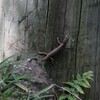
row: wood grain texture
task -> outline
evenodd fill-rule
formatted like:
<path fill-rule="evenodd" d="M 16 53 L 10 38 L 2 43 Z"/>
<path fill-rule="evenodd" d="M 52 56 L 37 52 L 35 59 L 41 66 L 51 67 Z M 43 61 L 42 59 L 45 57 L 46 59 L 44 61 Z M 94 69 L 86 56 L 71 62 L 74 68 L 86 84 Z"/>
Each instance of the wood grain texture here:
<path fill-rule="evenodd" d="M 100 78 L 99 80 L 100 74 L 100 21 L 100 0 L 8 0 L 10 1 L 4 0 L 0 0 L 0 51 L 0 56 L 1 61 L 4 58 L 16 53 L 22 53 L 23 51 L 26 53 L 30 52 L 35 53 L 41 51 L 49 52 L 59 45 L 58 44 L 56 40 L 57 36 L 58 38 L 59 36 L 61 43 L 65 35 L 69 34 L 70 35 L 68 46 L 73 48 L 69 49 L 65 48 L 55 57 L 53 62 L 47 62 L 45 66 L 51 78 L 52 77 L 54 81 L 55 82 L 59 84 L 63 81 L 68 81 L 74 78 L 77 72 L 78 73 L 83 73 L 84 71 L 93 70 L 94 74 L 94 81 L 92 84 L 92 88 L 88 91 L 86 91 L 85 99 L 82 100 L 99 100 L 100 98 Z M 20 22 L 20 24 L 17 23 Z M 27 54 L 26 57 L 28 56 Z"/>
<path fill-rule="evenodd" d="M 100 38 L 99 33 L 99 22 L 98 24 L 100 16 L 99 14 L 100 6 L 94 5 L 100 2 L 98 1 L 90 0 L 86 0 L 82 1 L 80 0 L 80 4 L 79 2 L 80 7 L 75 11 L 79 11 L 80 13 L 79 15 L 75 15 L 78 16 L 79 16 L 78 21 L 74 22 L 74 24 L 77 23 L 79 23 L 78 26 L 79 27 L 74 29 L 78 32 L 76 32 L 72 33 L 77 35 L 74 35 L 76 41 L 75 50 L 75 73 L 81 73 L 88 70 L 92 70 L 94 73 L 94 78 L 95 82 L 94 80 L 91 90 L 87 91 L 86 94 L 85 100 L 98 100 L 100 99 L 99 95 L 100 97 L 99 90 L 100 90 L 99 83 L 100 85 L 99 76 L 99 66 L 98 61 L 100 57 L 99 54 L 99 36 Z M 74 15 L 74 18 L 75 19 L 78 19 L 76 18 L 75 17 Z M 77 2 L 79 1 L 77 0 L 76 0 Z"/>

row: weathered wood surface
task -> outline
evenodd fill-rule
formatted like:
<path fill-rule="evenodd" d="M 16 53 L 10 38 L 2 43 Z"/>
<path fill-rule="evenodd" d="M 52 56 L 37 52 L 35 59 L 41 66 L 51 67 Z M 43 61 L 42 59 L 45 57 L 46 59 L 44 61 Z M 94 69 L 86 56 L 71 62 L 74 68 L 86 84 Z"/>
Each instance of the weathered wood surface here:
<path fill-rule="evenodd" d="M 63 51 L 60 54 L 56 56 L 54 61 L 46 64 L 46 68 L 50 75 L 54 80 L 55 82 L 59 83 L 62 81 L 69 80 L 73 78 L 76 74 L 76 72 L 81 73 L 85 71 L 92 70 L 94 71 L 94 81 L 91 89 L 86 96 L 85 100 L 99 100 L 100 98 L 100 78 L 99 80 L 100 74 L 99 75 L 100 67 L 99 69 L 100 63 L 100 27 L 99 23 L 100 15 L 100 0 L 8 0 L 0 0 L 0 57 L 1 55 L 0 60 L 13 54 L 18 53 L 26 52 L 26 53 L 30 52 L 35 53 L 41 51 L 49 52 L 53 49 L 58 45 L 56 38 L 59 37 L 61 41 L 62 41 L 65 35 L 68 34 L 70 35 L 69 40 L 70 38 L 68 46 L 73 48 L 68 49 L 64 47 Z"/>

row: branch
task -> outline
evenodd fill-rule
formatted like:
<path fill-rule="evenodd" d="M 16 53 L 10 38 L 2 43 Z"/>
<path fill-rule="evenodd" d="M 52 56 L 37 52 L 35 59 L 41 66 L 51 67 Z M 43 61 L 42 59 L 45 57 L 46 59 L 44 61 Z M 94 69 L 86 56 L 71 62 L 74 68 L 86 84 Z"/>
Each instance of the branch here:
<path fill-rule="evenodd" d="M 61 88 L 61 89 L 66 91 L 76 97 L 77 99 L 82 100 L 81 98 L 80 98 L 75 94 L 69 91 L 69 90 L 59 86 L 55 84 L 55 86 L 59 87 L 57 88 Z"/>

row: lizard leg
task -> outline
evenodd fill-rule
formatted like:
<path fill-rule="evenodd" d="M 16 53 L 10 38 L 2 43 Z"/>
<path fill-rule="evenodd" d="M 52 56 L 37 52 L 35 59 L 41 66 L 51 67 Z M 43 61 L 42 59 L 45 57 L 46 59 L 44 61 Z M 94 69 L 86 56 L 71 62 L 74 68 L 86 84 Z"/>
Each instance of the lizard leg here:
<path fill-rule="evenodd" d="M 37 52 L 41 55 L 45 55 L 46 57 L 47 53 L 45 52 Z"/>
<path fill-rule="evenodd" d="M 61 41 L 60 43 L 58 36 L 57 39 L 57 41 L 59 45 L 61 45 Z"/>
<path fill-rule="evenodd" d="M 37 61 L 39 59 L 32 57 L 34 58 L 32 58 L 28 61 L 31 62 L 32 60 L 36 60 Z"/>
<path fill-rule="evenodd" d="M 55 59 L 51 58 L 49 59 L 52 61 Z"/>
<path fill-rule="evenodd" d="M 43 55 L 47 56 L 48 53 L 44 52 L 37 52 L 41 55 Z M 54 60 L 52 57 L 48 58 L 52 61 Z"/>

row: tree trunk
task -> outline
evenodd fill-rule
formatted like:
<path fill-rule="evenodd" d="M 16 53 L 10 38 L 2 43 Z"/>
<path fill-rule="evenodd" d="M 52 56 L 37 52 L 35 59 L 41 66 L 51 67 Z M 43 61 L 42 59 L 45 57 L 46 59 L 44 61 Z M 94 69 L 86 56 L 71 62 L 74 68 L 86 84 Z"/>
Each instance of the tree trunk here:
<path fill-rule="evenodd" d="M 99 20 L 100 16 L 100 1 L 98 0 L 0 0 L 0 54 L 0 60 L 4 60 L 3 59 L 12 55 L 16 53 L 21 53 L 19 54 L 25 53 L 25 57 L 28 57 L 29 53 L 29 52 L 34 54 L 40 51 L 50 52 L 53 49 L 58 45 L 56 39 L 58 36 L 61 42 L 67 33 L 68 35 L 69 33 L 69 42 L 67 46 L 55 57 L 53 62 L 48 62 L 45 66 L 48 72 L 55 82 L 59 84 L 60 83 L 64 81 L 68 81 L 72 79 L 76 74 L 77 73 L 81 73 L 85 71 L 92 70 L 93 70 L 94 74 L 94 80 L 93 84 L 91 88 L 88 92 L 85 97 L 85 100 L 98 100 L 100 99 L 99 95 L 100 87 L 99 75 L 100 67 L 99 69 L 100 63 L 99 64 L 100 56 L 100 44 L 99 40 L 100 36 L 99 32 L 100 30 Z"/>

